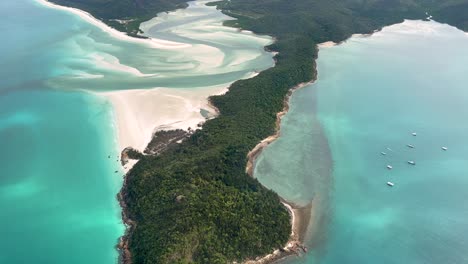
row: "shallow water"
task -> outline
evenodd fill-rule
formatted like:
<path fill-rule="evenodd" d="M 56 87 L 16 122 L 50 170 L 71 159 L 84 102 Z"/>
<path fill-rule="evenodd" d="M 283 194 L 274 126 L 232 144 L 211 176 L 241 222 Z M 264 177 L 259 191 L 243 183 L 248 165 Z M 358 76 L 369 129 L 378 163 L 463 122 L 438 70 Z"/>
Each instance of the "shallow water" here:
<path fill-rule="evenodd" d="M 0 156 L 0 205 L 2 210 L 0 223 L 3 227 L 3 238 L 0 242 L 0 263 L 116 263 L 118 255 L 115 245 L 124 230 L 116 197 L 122 183 L 122 172 L 119 164 L 113 112 L 110 102 L 87 91 L 98 91 L 161 87 L 199 90 L 211 86 L 223 86 L 273 65 L 272 55 L 262 49 L 271 42 L 270 38 L 223 28 L 221 24 L 224 17 L 212 7 L 203 7 L 200 2 L 191 4 L 188 12 L 193 9 L 202 14 L 211 14 L 214 18 L 199 19 L 199 26 L 206 31 L 198 33 L 195 29 L 178 42 L 155 49 L 148 45 L 115 38 L 98 27 L 69 12 L 47 8 L 31 0 L 2 0 L 0 4 L 0 15 L 4 20 L 0 27 L 4 37 L 0 43 L 0 144 L 3 150 Z M 163 21 L 184 24 L 184 14 L 179 11 L 164 15 Z M 217 34 L 207 39 L 210 31 Z"/>
<path fill-rule="evenodd" d="M 58 47 L 68 54 L 58 61 L 67 72 L 47 82 L 52 86 L 101 91 L 123 89 L 136 89 L 162 87 L 167 88 L 199 88 L 222 85 L 227 86 L 235 80 L 252 76 L 256 71 L 260 71 L 273 66 L 272 55 L 264 50 L 264 46 L 272 43 L 272 38 L 265 36 L 257 36 L 245 31 L 241 32 L 235 29 L 222 26 L 222 21 L 230 18 L 221 13 L 214 7 L 204 6 L 207 1 L 190 2 L 187 9 L 162 14 L 157 18 L 142 24 L 142 29 L 157 43 L 161 43 L 161 47 L 156 49 L 152 47 L 151 42 L 146 45 L 135 45 L 133 41 L 117 40 L 91 24 L 80 24 L 78 28 L 69 32 L 69 38 L 59 43 Z M 84 79 L 92 80 L 83 87 Z"/>
<path fill-rule="evenodd" d="M 409 21 L 385 29 L 369 37 L 354 37 L 342 45 L 320 49 L 318 64 L 319 77 L 316 83 L 296 92 L 291 99 L 291 109 L 282 122 L 282 136 L 259 157 L 255 172 L 260 181 L 293 202 L 304 204 L 315 198 L 315 229 L 310 231 L 307 243 L 312 251 L 305 256 L 291 259 L 285 263 L 468 263 L 468 231 L 468 205 L 464 202 L 468 197 L 466 190 L 468 182 L 468 123 L 464 121 L 468 116 L 468 68 L 466 64 L 468 57 L 468 35 L 452 27 L 434 22 Z M 386 186 L 387 180 L 396 183 L 393 188 Z M 407 165 L 407 160 L 415 160 L 416 166 Z M 393 165 L 393 170 L 385 169 L 388 164 Z M 413 144 L 415 149 L 408 148 L 405 144 Z M 442 151 L 443 146 L 448 147 L 448 151 Z"/>

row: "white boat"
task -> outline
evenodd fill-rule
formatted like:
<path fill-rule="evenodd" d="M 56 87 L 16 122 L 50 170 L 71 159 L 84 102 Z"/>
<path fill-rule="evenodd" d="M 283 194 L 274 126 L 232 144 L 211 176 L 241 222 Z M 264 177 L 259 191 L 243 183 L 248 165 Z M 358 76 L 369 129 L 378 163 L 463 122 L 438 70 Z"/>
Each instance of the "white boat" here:
<path fill-rule="evenodd" d="M 413 136 L 417 136 L 417 133 L 415 132 L 412 133 Z"/>
<path fill-rule="evenodd" d="M 388 186 L 393 187 L 394 185 L 395 184 L 391 182 L 387 182 L 387 184 Z"/>
<path fill-rule="evenodd" d="M 408 164 L 413 165 L 415 165 L 415 162 L 410 160 L 409 162 L 408 160 Z"/>
<path fill-rule="evenodd" d="M 415 148 L 415 146 L 410 144 L 407 144 L 407 147 L 411 148 Z"/>
<path fill-rule="evenodd" d="M 386 155 L 388 153 L 384 152 L 381 152 L 381 155 Z"/>
<path fill-rule="evenodd" d="M 442 147 L 442 150 L 447 151 L 449 149 L 446 147 Z"/>
<path fill-rule="evenodd" d="M 390 165 L 387 165 L 387 169 L 391 170 L 392 169 L 394 168 Z"/>

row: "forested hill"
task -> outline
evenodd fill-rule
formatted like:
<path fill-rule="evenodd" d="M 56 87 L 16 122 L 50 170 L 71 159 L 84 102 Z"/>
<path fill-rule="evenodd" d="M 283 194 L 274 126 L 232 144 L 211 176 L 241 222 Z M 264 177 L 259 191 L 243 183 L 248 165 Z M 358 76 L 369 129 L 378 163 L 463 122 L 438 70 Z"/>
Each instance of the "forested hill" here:
<path fill-rule="evenodd" d="M 130 35 L 136 35 L 140 24 L 145 21 L 155 17 L 157 13 L 161 12 L 170 11 L 180 8 L 186 7 L 189 0 L 48 0 L 51 2 L 66 6 L 74 7 L 91 13 L 95 17 L 101 20 L 107 24 L 121 31 L 126 32 Z"/>
<path fill-rule="evenodd" d="M 323 38 L 342 39 L 346 35 L 360 31 L 368 32 L 381 26 L 400 21 L 405 18 L 421 19 L 426 17 L 426 12 L 433 17 L 436 21 L 448 23 L 458 27 L 463 30 L 468 30 L 468 0 L 439 1 L 435 0 L 287 0 L 261 0 L 257 1 L 245 0 L 232 0 L 230 1 L 222 1 L 215 3 L 227 14 L 240 19 L 237 24 L 235 21 L 233 25 L 250 29 L 260 33 L 268 33 L 278 36 L 289 36 L 294 35 L 309 36 L 317 41 L 326 40 Z"/>

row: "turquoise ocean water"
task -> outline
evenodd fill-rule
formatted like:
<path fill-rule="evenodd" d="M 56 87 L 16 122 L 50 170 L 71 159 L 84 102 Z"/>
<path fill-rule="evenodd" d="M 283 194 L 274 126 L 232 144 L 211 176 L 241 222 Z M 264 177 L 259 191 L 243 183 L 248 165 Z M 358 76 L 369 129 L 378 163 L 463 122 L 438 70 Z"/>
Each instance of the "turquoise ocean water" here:
<path fill-rule="evenodd" d="M 0 24 L 0 29 L 4 34 L 0 46 L 0 145 L 2 149 L 0 156 L 1 173 L 0 180 L 0 198 L 2 234 L 4 238 L 0 243 L 0 263 L 114 263 L 118 256 L 114 246 L 124 229 L 120 219 L 120 209 L 115 197 L 121 185 L 121 173 L 115 175 L 114 170 L 120 170 L 116 160 L 118 154 L 115 144 L 115 137 L 112 125 L 111 106 L 102 99 L 85 93 L 69 91 L 65 92 L 56 90 L 47 85 L 47 80 L 68 72 L 58 61 L 66 56 L 59 43 L 69 35 L 70 26 L 79 25 L 80 21 L 61 12 L 55 12 L 40 8 L 31 1 L 0 1 L 0 14 L 7 23 Z"/>
<path fill-rule="evenodd" d="M 0 43 L 0 161 L 0 224 L 2 228 L 0 246 L 0 263 L 64 263 L 97 264 L 116 263 L 118 256 L 115 246 L 124 231 L 116 195 L 121 188 L 123 172 L 117 161 L 118 153 L 112 105 L 101 97 L 86 91 L 96 91 L 160 87 L 201 89 L 208 86 L 223 85 L 273 65 L 272 55 L 264 51 L 262 47 L 271 42 L 270 38 L 257 36 L 222 27 L 220 22 L 227 18 L 212 7 L 203 7 L 202 3 L 192 3 L 188 10 L 199 14 L 199 24 L 185 27 L 185 31 L 180 33 L 185 49 L 157 49 L 129 40 L 116 39 L 99 28 L 68 12 L 45 7 L 32 0 L 2 0 L 0 4 L 0 16 L 4 19 L 0 26 L 3 37 Z M 187 13 L 176 12 L 165 16 L 166 25 L 160 31 L 170 31 Z M 208 54 L 216 55 L 216 61 L 205 60 Z M 206 31 L 190 27 L 211 25 Z"/>
<path fill-rule="evenodd" d="M 328 264 L 347 263 L 412 263 L 450 263 L 457 264 L 468 263 L 468 190 L 468 65 L 468 35 L 452 27 L 434 22 L 409 21 L 388 28 L 370 37 L 354 37 L 342 45 L 320 49 L 318 64 L 318 81 L 296 92 L 291 98 L 291 111 L 283 118 L 281 138 L 268 147 L 258 160 L 255 172 L 260 181 L 286 198 L 300 204 L 306 204 L 314 199 L 314 227 L 309 233 L 308 244 L 312 251 L 305 256 L 289 259 L 286 263 Z M 396 185 L 392 189 L 386 185 L 388 180 Z M 407 160 L 415 160 L 416 166 L 408 165 Z M 387 170 L 386 165 L 392 165 L 394 170 Z M 407 148 L 407 144 L 415 145 L 415 149 Z M 448 147 L 448 151 L 442 151 L 443 146 Z"/>

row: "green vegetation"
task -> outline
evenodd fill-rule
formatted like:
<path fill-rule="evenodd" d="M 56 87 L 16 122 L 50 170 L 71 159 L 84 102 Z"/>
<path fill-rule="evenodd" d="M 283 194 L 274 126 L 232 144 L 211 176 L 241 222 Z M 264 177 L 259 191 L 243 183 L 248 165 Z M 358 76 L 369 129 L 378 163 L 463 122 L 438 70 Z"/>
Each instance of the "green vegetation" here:
<path fill-rule="evenodd" d="M 466 14 L 468 4 L 466 0 L 452 0 L 448 1 L 432 0 L 341 0 L 321 1 L 310 0 L 294 1 L 290 6 L 288 1 L 281 0 L 261 1 L 219 1 L 210 3 L 209 5 L 219 5 L 228 13 L 234 16 L 240 16 L 248 18 L 257 18 L 256 24 L 260 24 L 265 16 L 272 18 L 278 15 L 282 17 L 291 12 L 307 13 L 306 18 L 319 13 L 323 17 L 334 12 L 334 16 L 340 13 L 352 12 L 357 15 L 379 20 L 388 18 L 378 15 L 400 12 L 407 13 L 427 11 L 438 21 L 451 24 L 465 30 L 468 29 L 468 18 Z M 189 0 L 48 0 L 55 3 L 77 8 L 87 11 L 110 26 L 135 37 L 139 31 L 139 24 L 152 18 L 158 13 L 186 7 Z M 256 10 L 250 10 L 246 7 L 256 7 Z M 331 18 L 326 21 L 335 21 Z M 269 23 L 263 23 L 266 27 Z"/>
<path fill-rule="evenodd" d="M 51 2 L 66 6 L 74 7 L 88 12 L 110 26 L 128 34 L 133 36 L 137 36 L 139 29 L 141 23 L 155 17 L 157 13 L 164 12 L 186 7 L 188 0 L 48 0 Z"/>
<path fill-rule="evenodd" d="M 247 152 L 261 140 L 274 133 L 276 114 L 282 109 L 284 96 L 290 88 L 300 83 L 312 80 L 315 75 L 313 59 L 316 55 L 315 43 L 331 40 L 340 41 L 357 32 L 369 32 L 383 25 L 400 21 L 405 15 L 415 17 L 421 14 L 403 14 L 399 16 L 378 15 L 378 20 L 365 16 L 356 18 L 353 11 L 338 8 L 327 0 L 317 3 L 322 9 L 311 9 L 305 1 L 275 1 L 276 8 L 268 6 L 266 2 L 248 1 L 221 2 L 220 6 L 227 14 L 240 18 L 237 22 L 243 27 L 278 37 L 278 41 L 268 48 L 280 52 L 276 57 L 277 66 L 260 74 L 255 78 L 236 82 L 225 96 L 211 97 L 213 104 L 219 108 L 221 115 L 217 118 L 209 121 L 180 146 L 155 157 L 144 157 L 128 175 L 126 198 L 130 217 L 138 223 L 130 240 L 130 246 L 135 263 L 225 263 L 266 254 L 286 243 L 290 231 L 289 216 L 280 203 L 277 195 L 265 189 L 255 180 L 245 174 Z M 175 198 L 181 196 L 186 197 L 180 202 Z"/>
<path fill-rule="evenodd" d="M 355 33 L 370 33 L 386 25 L 400 22 L 405 18 L 424 18 L 427 10 L 434 10 L 435 17 L 454 8 L 434 3 L 417 4 L 425 1 L 406 1 L 390 0 L 380 1 L 350 0 L 346 1 L 330 0 L 233 0 L 216 3 L 223 12 L 238 19 L 226 24 L 252 30 L 257 33 L 275 36 L 278 41 L 267 48 L 280 53 L 276 56 L 277 66 L 263 72 L 255 78 L 234 83 L 226 95 L 212 97 L 211 101 L 220 110 L 221 116 L 209 121 L 181 145 L 156 157 L 146 157 L 138 163 L 128 176 L 128 184 L 125 190 L 130 217 L 138 223 L 130 240 L 130 247 L 135 263 L 223 263 L 266 254 L 285 243 L 288 237 L 290 229 L 288 214 L 280 204 L 277 195 L 265 189 L 255 180 L 245 174 L 246 155 L 259 141 L 274 133 L 276 113 L 282 110 L 284 97 L 291 87 L 315 79 L 315 61 L 317 55 L 316 44 L 331 40 L 339 43 Z M 445 16 L 439 18 L 455 21 L 462 27 L 468 12 L 457 11 L 461 15 L 457 18 Z M 177 201 L 176 197 L 184 197 L 183 201 Z"/>
<path fill-rule="evenodd" d="M 245 173 L 247 153 L 261 140 L 274 133 L 276 113 L 282 110 L 284 97 L 290 88 L 315 78 L 316 44 L 327 41 L 341 42 L 354 33 L 370 33 L 386 25 L 400 22 L 406 18 L 424 18 L 427 10 L 437 20 L 451 23 L 463 29 L 468 29 L 468 0 L 452 1 L 419 0 L 229 0 L 216 3 L 223 12 L 239 20 L 227 21 L 228 25 L 252 30 L 257 33 L 273 35 L 278 40 L 267 49 L 279 52 L 276 56 L 277 65 L 254 78 L 235 82 L 225 96 L 213 96 L 210 101 L 220 110 L 221 115 L 217 118 L 206 122 L 202 130 L 197 130 L 182 143 L 168 149 L 160 155 L 144 156 L 128 175 L 126 185 L 122 191 L 128 211 L 128 216 L 137 223 L 129 239 L 129 245 L 134 263 L 226 263 L 266 254 L 283 245 L 287 241 L 290 231 L 289 215 L 276 194 L 266 189 Z M 55 2 L 84 9 L 109 23 L 111 18 L 136 18 L 135 25 L 159 11 L 180 5 L 185 1 L 166 1 L 164 5 L 156 6 L 160 1 L 100 0 L 53 0 Z M 136 28 L 126 27 L 127 31 L 134 33 Z"/>
<path fill-rule="evenodd" d="M 433 15 L 434 19 L 440 22 L 444 22 L 457 27 L 465 31 L 468 31 L 468 0 L 456 0 L 444 1 L 432 0 L 425 4 L 430 14 Z"/>

